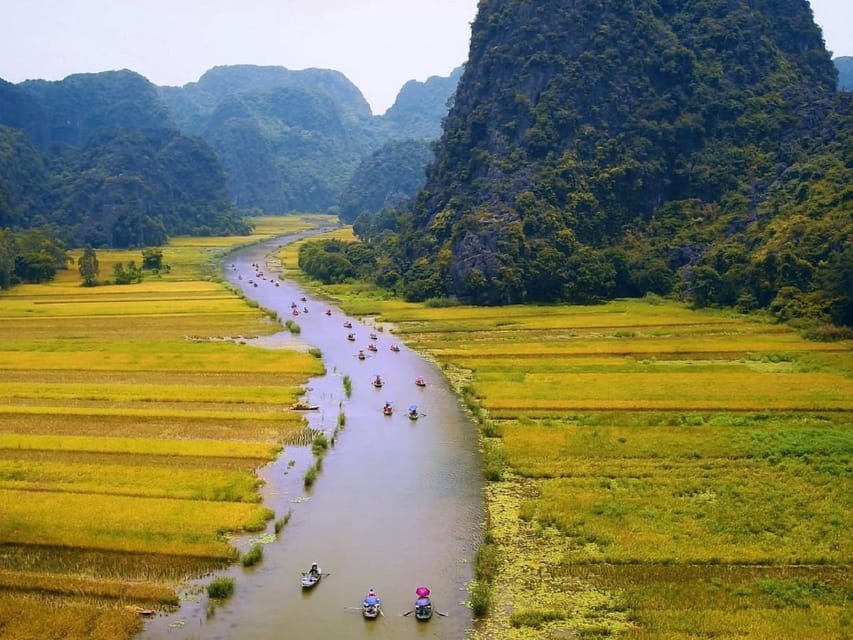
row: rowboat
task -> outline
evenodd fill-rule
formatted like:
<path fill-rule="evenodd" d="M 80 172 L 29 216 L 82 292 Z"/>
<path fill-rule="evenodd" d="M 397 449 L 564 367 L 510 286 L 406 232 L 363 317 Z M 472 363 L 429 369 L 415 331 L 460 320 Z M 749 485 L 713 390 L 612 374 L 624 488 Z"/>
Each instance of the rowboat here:
<path fill-rule="evenodd" d="M 393 413 L 393 408 L 391 404 L 387 402 L 383 408 L 383 414 L 387 416 L 391 416 Z"/>
<path fill-rule="evenodd" d="M 417 420 L 420 415 L 418 409 L 416 405 L 411 405 L 408 410 L 407 414 L 410 420 Z"/>
<path fill-rule="evenodd" d="M 355 334 L 353 333 L 349 333 L 347 336 L 347 340 L 354 342 L 356 339 Z"/>
<path fill-rule="evenodd" d="M 433 614 L 433 610 L 431 601 L 429 597 L 419 597 L 415 602 L 414 612 L 417 620 L 425 621 L 430 619 Z"/>
<path fill-rule="evenodd" d="M 398 352 L 400 351 L 400 347 L 396 344 L 392 344 L 390 348 L 391 351 L 394 352 Z"/>
<path fill-rule="evenodd" d="M 375 388 L 382 388 L 384 384 L 384 383 L 380 376 L 376 376 L 372 383 Z"/>
<path fill-rule="evenodd" d="M 315 565 L 308 571 L 302 573 L 302 589 L 311 589 L 319 583 L 322 577 L 322 571 Z"/>
<path fill-rule="evenodd" d="M 308 410 L 318 410 L 320 406 L 316 405 L 312 405 L 305 402 L 297 402 L 292 405 L 290 409 L 303 411 Z"/>
<path fill-rule="evenodd" d="M 426 387 L 426 382 L 424 378 L 425 377 L 420 376 L 416 378 L 415 382 L 416 386 L 422 387 Z"/>
<path fill-rule="evenodd" d="M 369 343 L 367 349 L 373 352 L 375 352 L 378 350 L 375 344 L 371 343 Z"/>
<path fill-rule="evenodd" d="M 363 616 L 368 619 L 375 619 L 381 614 L 381 600 L 372 589 L 370 591 L 363 601 L 362 608 Z"/>
<path fill-rule="evenodd" d="M 342 325 L 346 328 L 352 328 L 353 324 L 349 321 L 345 321 Z"/>

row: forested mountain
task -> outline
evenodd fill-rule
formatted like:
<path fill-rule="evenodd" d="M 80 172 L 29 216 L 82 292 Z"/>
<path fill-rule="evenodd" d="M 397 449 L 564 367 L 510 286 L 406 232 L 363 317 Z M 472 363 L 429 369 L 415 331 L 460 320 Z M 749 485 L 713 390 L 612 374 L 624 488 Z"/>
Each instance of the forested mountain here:
<path fill-rule="evenodd" d="M 414 138 L 433 140 L 440 138 L 442 122 L 448 112 L 449 104 L 464 68 L 460 66 L 452 71 L 448 77 L 434 76 L 423 82 L 411 80 L 404 85 L 398 94 L 394 104 L 379 120 L 387 135 L 396 138 Z"/>
<path fill-rule="evenodd" d="M 745 308 L 769 306 L 780 313 L 805 314 L 849 324 L 853 185 L 850 95 L 836 93 L 836 72 L 806 0 L 638 0 L 630 3 L 542 0 L 490 0 L 482 2 L 473 26 L 470 54 L 423 190 L 410 213 L 399 218 L 396 242 L 370 237 L 376 247 L 394 247 L 387 270 L 404 274 L 398 286 L 411 298 L 452 295 L 480 303 L 535 301 L 591 301 L 613 296 L 676 293 L 698 304 L 738 304 Z"/>
<path fill-rule="evenodd" d="M 847 91 L 853 91 L 853 56 L 848 56 L 844 57 L 839 57 L 834 59 L 834 63 L 838 71 L 838 86 L 840 90 Z"/>
<path fill-rule="evenodd" d="M 344 222 L 353 222 L 358 215 L 364 212 L 377 212 L 383 209 L 397 207 L 408 203 L 417 193 L 424 184 L 426 167 L 434 158 L 430 143 L 425 140 L 410 140 L 391 141 L 366 158 L 362 160 L 349 182 L 343 194 L 340 216 Z"/>
<path fill-rule="evenodd" d="M 239 208 L 259 208 L 271 212 L 335 210 L 342 205 L 348 183 L 362 160 L 388 142 L 408 138 L 434 139 L 438 137 L 448 98 L 457 84 L 458 72 L 450 78 L 430 78 L 426 83 L 410 82 L 401 91 L 396 103 L 385 116 L 374 116 L 359 90 L 340 72 L 320 69 L 291 70 L 281 67 L 238 65 L 211 69 L 196 82 L 180 87 L 163 87 L 160 93 L 183 132 L 202 136 L 216 151 L 228 176 L 228 189 Z M 406 187 L 390 184 L 390 194 Z"/>
<path fill-rule="evenodd" d="M 201 140 L 180 135 L 159 96 L 156 87 L 137 74 L 127 71 L 81 74 L 57 82 L 29 81 L 16 85 L 0 81 L 0 228 L 23 229 L 47 225 L 54 226 L 68 244 L 118 247 L 161 244 L 169 234 L 193 233 L 202 235 L 245 232 L 248 228 L 236 215 L 225 188 L 225 177 L 213 151 Z"/>

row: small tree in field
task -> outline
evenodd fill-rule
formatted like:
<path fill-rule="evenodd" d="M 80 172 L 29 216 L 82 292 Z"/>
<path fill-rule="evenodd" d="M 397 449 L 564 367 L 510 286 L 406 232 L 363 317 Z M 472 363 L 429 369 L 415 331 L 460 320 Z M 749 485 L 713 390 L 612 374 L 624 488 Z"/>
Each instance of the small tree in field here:
<path fill-rule="evenodd" d="M 150 270 L 158 270 L 162 268 L 163 250 L 158 248 L 151 248 L 149 249 L 144 249 L 142 252 L 143 259 L 142 263 L 143 269 Z"/>
<path fill-rule="evenodd" d="M 83 285 L 89 287 L 96 286 L 97 282 L 97 278 L 99 271 L 99 264 L 96 253 L 92 247 L 86 247 L 82 255 L 78 260 L 78 269 L 83 281 Z"/>

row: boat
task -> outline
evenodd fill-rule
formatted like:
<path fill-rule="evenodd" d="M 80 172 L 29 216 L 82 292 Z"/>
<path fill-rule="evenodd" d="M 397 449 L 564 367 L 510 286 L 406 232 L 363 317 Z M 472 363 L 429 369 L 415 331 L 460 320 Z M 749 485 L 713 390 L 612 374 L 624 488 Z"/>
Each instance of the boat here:
<path fill-rule="evenodd" d="M 427 595 L 419 598 L 415 601 L 414 610 L 415 616 L 417 620 L 426 621 L 432 618 L 433 612 L 432 604 L 430 599 Z"/>
<path fill-rule="evenodd" d="M 410 420 L 417 420 L 420 415 L 418 409 L 416 405 L 411 405 L 408 410 L 407 414 Z"/>
<path fill-rule="evenodd" d="M 372 383 L 375 388 L 381 388 L 384 384 L 380 376 L 377 375 L 373 381 Z"/>
<path fill-rule="evenodd" d="M 378 350 L 375 344 L 371 343 L 367 347 L 369 351 L 375 352 Z"/>
<path fill-rule="evenodd" d="M 302 575 L 302 589 L 308 589 L 312 588 L 318 584 L 322 577 L 322 572 L 315 562 L 309 571 L 303 572 Z"/>
<path fill-rule="evenodd" d="M 342 325 L 346 328 L 352 328 L 353 324 L 349 321 L 345 321 Z"/>
<path fill-rule="evenodd" d="M 396 344 L 392 344 L 390 348 L 391 351 L 394 352 L 400 352 L 400 347 Z"/>
<path fill-rule="evenodd" d="M 325 313 L 327 316 L 331 316 L 332 314 L 332 313 L 331 309 L 327 309 L 325 312 Z"/>
<path fill-rule="evenodd" d="M 312 405 L 305 402 L 295 402 L 291 407 L 291 409 L 296 410 L 304 411 L 309 410 L 318 410 L 320 406 L 316 405 Z"/>
<path fill-rule="evenodd" d="M 354 333 L 349 333 L 347 337 L 347 340 L 351 341 L 355 341 L 356 339 Z"/>
<path fill-rule="evenodd" d="M 372 588 L 363 600 L 362 609 L 363 616 L 368 619 L 375 619 L 381 614 L 381 599 L 376 594 Z"/>
<path fill-rule="evenodd" d="M 371 332 L 368 337 L 372 340 L 378 340 L 378 336 L 375 332 Z"/>
<path fill-rule="evenodd" d="M 393 414 L 393 408 L 391 404 L 387 402 L 383 408 L 383 414 L 387 416 L 389 416 Z"/>
<path fill-rule="evenodd" d="M 365 360 L 366 358 L 366 356 L 362 350 L 359 350 L 357 357 L 360 360 Z"/>
<path fill-rule="evenodd" d="M 426 382 L 424 378 L 425 377 L 420 376 L 416 378 L 415 382 L 416 386 L 422 387 L 426 387 Z"/>

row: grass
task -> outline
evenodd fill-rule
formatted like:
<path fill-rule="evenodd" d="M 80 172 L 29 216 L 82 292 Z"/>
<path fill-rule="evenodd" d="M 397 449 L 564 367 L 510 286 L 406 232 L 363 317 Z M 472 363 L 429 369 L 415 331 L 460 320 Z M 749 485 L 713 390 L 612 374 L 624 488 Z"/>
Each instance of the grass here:
<path fill-rule="evenodd" d="M 365 284 L 312 285 L 351 315 L 373 316 L 404 341 L 438 363 L 482 429 L 483 470 L 487 478 L 488 535 L 479 553 L 469 604 L 480 621 L 473 637 L 542 640 L 558 637 L 668 639 L 722 637 L 777 639 L 849 637 L 853 506 L 853 345 L 850 341 L 810 342 L 791 328 L 725 311 L 695 311 L 667 300 L 623 300 L 587 307 L 563 305 L 475 308 L 445 303 L 412 304 Z M 296 247 L 283 250 L 282 261 L 294 264 Z"/>
<path fill-rule="evenodd" d="M 324 371 L 316 355 L 283 349 L 267 350 L 250 346 L 250 339 L 282 330 L 277 318 L 250 303 L 221 280 L 219 264 L 232 248 L 277 234 L 309 228 L 317 223 L 301 217 L 259 219 L 253 238 L 175 238 L 164 249 L 166 269 L 135 285 L 82 288 L 77 270 L 62 271 L 53 283 L 19 286 L 0 295 L 0 544 L 4 550 L 0 577 L 0 635 L 4 638 L 129 638 L 141 629 L 140 617 L 123 604 L 173 604 L 177 585 L 221 568 L 239 556 L 228 540 L 230 533 L 263 530 L 274 515 L 260 504 L 256 468 L 277 456 L 283 445 L 305 439 L 304 417 L 282 410 L 302 394 L 307 379 Z M 116 262 L 142 261 L 138 252 L 97 251 L 104 280 Z"/>

